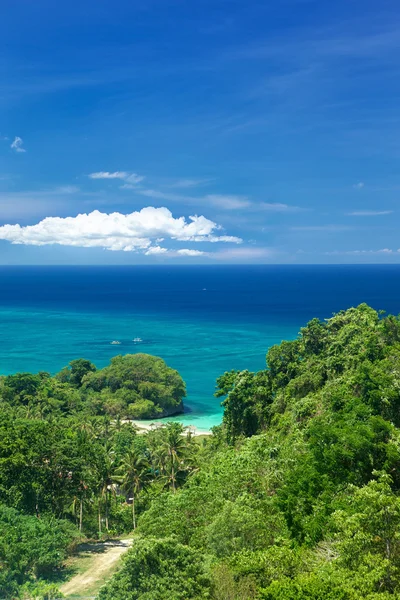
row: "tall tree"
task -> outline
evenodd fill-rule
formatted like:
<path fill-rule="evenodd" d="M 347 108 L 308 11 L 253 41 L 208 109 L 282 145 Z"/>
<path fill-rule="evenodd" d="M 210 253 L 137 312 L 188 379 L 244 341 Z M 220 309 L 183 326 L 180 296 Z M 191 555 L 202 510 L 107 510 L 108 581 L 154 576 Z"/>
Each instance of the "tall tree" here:
<path fill-rule="evenodd" d="M 123 458 L 123 459 L 121 464 L 117 470 L 114 480 L 121 484 L 122 489 L 128 494 L 132 494 L 132 513 L 133 529 L 136 529 L 136 524 L 135 501 L 137 496 L 149 480 L 149 463 L 145 457 L 132 450 Z"/>
<path fill-rule="evenodd" d="M 166 486 L 175 492 L 177 488 L 186 478 L 192 467 L 192 462 L 193 440 L 192 436 L 181 423 L 174 422 L 170 422 L 165 426 L 158 429 L 149 435 L 150 447 L 153 457 L 153 467 L 161 476 L 164 479 Z"/>

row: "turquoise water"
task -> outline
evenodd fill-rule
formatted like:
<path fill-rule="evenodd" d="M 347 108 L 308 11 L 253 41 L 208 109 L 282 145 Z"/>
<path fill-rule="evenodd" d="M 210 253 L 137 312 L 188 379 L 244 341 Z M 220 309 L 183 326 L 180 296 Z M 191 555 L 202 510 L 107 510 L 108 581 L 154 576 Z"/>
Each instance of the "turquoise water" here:
<path fill-rule="evenodd" d="M 213 397 L 216 378 L 226 370 L 237 369 L 259 370 L 265 366 L 265 355 L 270 345 L 296 337 L 300 327 L 313 317 L 329 317 L 333 312 L 364 301 L 396 314 L 400 311 L 400 269 L 396 267 L 188 267 L 74 268 L 0 268 L 0 373 L 5 374 L 21 371 L 48 371 L 54 374 L 74 358 L 86 357 L 100 367 L 107 364 L 111 357 L 121 353 L 144 352 L 160 356 L 171 366 L 180 372 L 187 384 L 186 414 L 178 419 L 205 430 L 221 421 L 220 400 Z M 114 339 L 122 343 L 117 346 L 110 344 Z M 141 338 L 142 342 L 134 343 L 133 338 Z"/>
<path fill-rule="evenodd" d="M 221 419 L 220 400 L 213 397 L 216 378 L 226 370 L 235 369 L 260 369 L 265 367 L 265 353 L 269 346 L 296 334 L 296 328 L 265 323 L 256 325 L 244 321 L 238 324 L 188 320 L 178 316 L 165 318 L 142 314 L 132 316 L 89 313 L 28 310 L 12 310 L 3 308 L 0 312 L 0 327 L 2 334 L 0 357 L 1 370 L 3 374 L 22 370 L 36 372 L 40 370 L 55 372 L 75 357 L 87 357 L 99 367 L 106 365 L 112 356 L 140 351 L 160 356 L 171 366 L 179 371 L 186 382 L 188 395 L 185 405 L 192 412 L 179 421 L 206 429 L 219 423 Z M 131 341 L 138 336 L 144 341 L 138 344 Z M 113 340 L 121 341 L 119 346 L 110 345 Z"/>

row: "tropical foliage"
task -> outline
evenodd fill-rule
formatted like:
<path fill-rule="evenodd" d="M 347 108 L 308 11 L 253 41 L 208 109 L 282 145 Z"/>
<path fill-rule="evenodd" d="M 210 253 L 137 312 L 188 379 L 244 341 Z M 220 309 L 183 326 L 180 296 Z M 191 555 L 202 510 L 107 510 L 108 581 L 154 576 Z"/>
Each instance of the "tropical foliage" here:
<path fill-rule="evenodd" d="M 158 382 L 151 381 L 148 365 L 139 367 L 137 380 L 127 373 L 132 359 L 118 358 L 112 366 L 97 372 L 89 361 L 74 361 L 54 379 L 45 374 L 12 376 L 1 380 L 2 409 L 0 419 L 0 588 L 6 598 L 26 597 L 34 587 L 38 597 L 60 569 L 66 554 L 78 535 L 96 537 L 134 531 L 134 542 L 118 573 L 100 591 L 101 600 L 143 599 L 286 600 L 385 600 L 400 598 L 400 319 L 383 316 L 364 304 L 322 321 L 315 319 L 302 328 L 298 338 L 268 349 L 266 368 L 258 373 L 229 371 L 218 378 L 216 396 L 221 398 L 224 408 L 223 424 L 201 441 L 175 421 L 141 435 L 121 418 L 140 393 L 156 405 L 144 380 L 169 389 L 162 397 L 175 398 L 171 389 L 185 391 L 174 374 L 163 379 L 164 367 L 154 362 Z"/>
<path fill-rule="evenodd" d="M 54 377 L 44 371 L 35 375 L 28 373 L 20 373 L 0 378 L 0 398 L 2 403 L 18 409 L 18 414 L 29 417 L 39 418 L 59 414 L 64 416 L 68 414 L 75 416 L 80 412 L 84 419 L 92 416 L 107 415 L 111 417 L 152 418 L 172 415 L 183 411 L 183 399 L 186 394 L 185 385 L 178 372 L 168 367 L 161 358 L 143 354 L 115 356 L 111 361 L 110 365 L 102 369 L 96 369 L 95 365 L 85 359 L 74 360 Z"/>
<path fill-rule="evenodd" d="M 124 567 L 113 579 L 107 588 L 100 592 L 99 599 L 112 597 L 130 600 L 142 599 L 153 600 L 168 598 L 176 600 L 186 600 L 191 597 L 200 600 L 210 598 L 209 591 L 209 581 L 202 556 L 199 552 L 181 544 L 174 538 L 156 539 L 142 539 L 138 536 L 134 546 L 127 556 Z"/>
<path fill-rule="evenodd" d="M 298 338 L 271 348 L 268 352 L 266 369 L 258 373 L 228 371 L 218 379 L 216 395 L 223 399 L 224 420 L 198 456 L 199 466 L 176 493 L 165 493 L 155 498 L 139 519 L 138 532 L 147 540 L 174 540 L 186 548 L 200 553 L 209 578 L 203 584 L 207 593 L 214 599 L 319 600 L 381 600 L 400 597 L 399 471 L 400 465 L 400 320 L 393 317 L 384 317 L 364 304 L 321 322 L 315 319 L 302 329 Z M 101 592 L 104 600 L 124 597 L 113 581 Z M 135 583 L 127 584 L 131 567 L 128 558 L 119 577 L 130 590 L 135 590 Z M 168 598 L 153 585 L 142 598 Z"/>

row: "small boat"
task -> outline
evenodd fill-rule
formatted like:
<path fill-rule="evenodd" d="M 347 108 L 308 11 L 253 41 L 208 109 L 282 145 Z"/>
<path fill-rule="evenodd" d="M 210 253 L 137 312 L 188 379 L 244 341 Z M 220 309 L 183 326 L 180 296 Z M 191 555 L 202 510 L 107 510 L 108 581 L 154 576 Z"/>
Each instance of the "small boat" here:
<path fill-rule="evenodd" d="M 113 341 L 112 340 L 111 345 L 119 345 L 122 343 L 119 341 Z"/>
<path fill-rule="evenodd" d="M 140 337 L 135 337 L 133 340 L 134 343 L 139 343 L 143 341 Z"/>

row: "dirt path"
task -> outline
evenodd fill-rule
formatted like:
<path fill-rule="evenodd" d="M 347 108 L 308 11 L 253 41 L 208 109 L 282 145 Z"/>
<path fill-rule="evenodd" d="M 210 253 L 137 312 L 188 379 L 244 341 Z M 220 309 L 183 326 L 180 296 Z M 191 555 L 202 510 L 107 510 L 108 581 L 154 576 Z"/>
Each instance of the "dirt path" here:
<path fill-rule="evenodd" d="M 82 597 L 90 598 L 95 596 L 101 586 L 112 576 L 116 569 L 119 560 L 124 553 L 129 549 L 132 544 L 132 539 L 119 541 L 111 541 L 100 544 L 88 544 L 83 546 L 81 552 L 83 564 L 80 566 L 86 566 L 85 570 L 77 574 L 70 580 L 61 586 L 60 590 L 65 596 L 77 598 Z"/>

